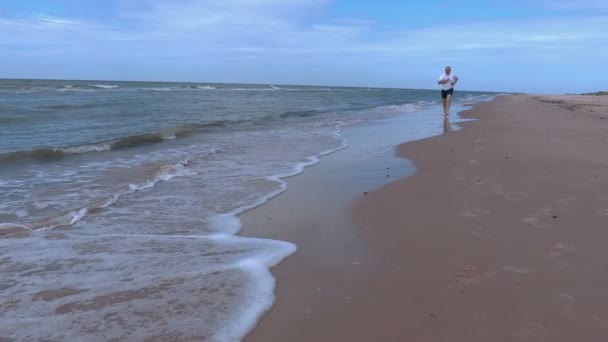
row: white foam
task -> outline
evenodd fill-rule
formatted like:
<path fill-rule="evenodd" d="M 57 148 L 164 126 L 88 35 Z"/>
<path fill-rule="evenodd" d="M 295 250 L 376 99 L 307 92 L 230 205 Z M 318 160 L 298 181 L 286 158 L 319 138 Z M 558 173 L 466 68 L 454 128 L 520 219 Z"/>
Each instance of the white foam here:
<path fill-rule="evenodd" d="M 30 231 L 34 231 L 32 229 L 26 226 L 20 224 L 12 223 L 0 223 L 0 229 L 20 228 Z"/>
<path fill-rule="evenodd" d="M 217 214 L 211 215 L 208 219 L 208 223 L 211 229 L 217 231 L 227 234 L 233 235 L 238 233 L 241 230 L 242 226 L 240 219 L 236 215 L 232 213 L 225 213 L 223 214 Z"/>
<path fill-rule="evenodd" d="M 166 87 L 163 87 L 159 88 L 143 88 L 139 90 L 144 90 L 161 91 L 174 91 L 178 89 L 174 88 Z"/>
<path fill-rule="evenodd" d="M 160 171 L 155 174 L 154 177 L 138 185 L 136 184 L 130 184 L 129 187 L 132 191 L 138 191 L 154 187 L 159 181 L 168 181 L 176 177 L 191 176 L 196 174 L 195 172 L 188 169 L 186 167 L 190 162 L 187 158 L 178 163 L 169 165 L 165 165 L 161 167 Z"/>
<path fill-rule="evenodd" d="M 225 88 L 221 90 L 232 91 L 273 91 L 278 90 L 269 87 L 267 88 L 255 88 L 251 87 L 253 88 Z"/>
<path fill-rule="evenodd" d="M 101 170 L 99 169 L 130 168 L 135 167 L 147 163 L 162 162 L 166 160 L 168 156 L 185 161 L 193 155 L 199 158 L 217 154 L 224 152 L 223 148 L 217 144 L 207 145 L 209 144 L 191 144 L 193 145 L 183 146 L 179 148 L 167 148 L 136 155 L 129 158 L 115 158 L 110 160 L 97 162 L 88 162 L 81 165 L 82 169 L 90 169 Z M 169 139 L 170 137 L 165 138 Z"/>
<path fill-rule="evenodd" d="M 256 258 L 248 258 L 237 263 L 238 267 L 252 276 L 255 280 L 255 289 L 249 293 L 250 297 L 249 302 L 247 306 L 242 307 L 238 319 L 231 322 L 218 331 L 215 335 L 218 341 L 240 341 L 256 326 L 262 315 L 270 309 L 274 303 L 275 299 L 274 293 L 276 284 L 276 280 L 270 272 L 269 269 L 282 261 L 286 257 L 295 253 L 297 249 L 295 245 L 290 243 L 275 241 L 277 245 L 272 252 L 265 253 Z"/>
<path fill-rule="evenodd" d="M 75 224 L 83 218 L 84 218 L 87 213 L 88 213 L 88 209 L 86 208 L 82 208 L 76 212 L 72 213 L 72 218 L 69 223 L 71 225 Z"/>
<path fill-rule="evenodd" d="M 79 222 L 89 213 L 91 209 L 101 209 L 106 208 L 117 203 L 121 197 L 127 194 L 152 188 L 160 182 L 165 182 L 177 177 L 182 177 L 195 175 L 196 173 L 185 168 L 190 162 L 187 158 L 175 164 L 165 165 L 150 179 L 140 184 L 129 184 L 128 189 L 114 194 L 109 198 L 98 200 L 87 206 L 57 217 L 46 219 L 41 219 L 42 224 L 35 226 L 35 230 L 51 230 L 64 225 L 73 225 Z"/>
<path fill-rule="evenodd" d="M 404 113 L 409 113 L 417 111 L 421 109 L 421 104 L 407 103 L 405 104 L 396 105 L 382 106 L 377 108 L 380 109 L 393 112 Z"/>
<path fill-rule="evenodd" d="M 117 203 L 120 196 L 124 194 L 125 193 L 119 193 L 112 196 L 112 197 L 108 199 L 100 205 L 95 207 L 99 208 L 106 208 Z"/>
<path fill-rule="evenodd" d="M 117 85 L 104 85 L 97 84 L 93 85 L 90 85 L 93 87 L 103 89 L 114 89 L 120 87 Z"/>
<path fill-rule="evenodd" d="M 141 340 L 152 335 L 175 334 L 188 332 L 207 335 L 210 341 L 239 341 L 253 328 L 260 317 L 274 302 L 275 281 L 268 269 L 296 250 L 293 244 L 269 240 L 231 237 L 213 241 L 203 236 L 123 235 L 88 236 L 81 234 L 68 234 L 66 239 L 51 241 L 35 235 L 26 240 L 13 242 L 3 247 L 0 257 L 10 255 L 6 277 L 10 280 L 19 276 L 21 280 L 18 286 L 10 286 L 4 293 L 18 300 L 18 304 L 0 320 L 0 330 L 18 339 L 40 340 L 44 338 L 71 340 L 118 339 Z M 92 304 L 98 298 L 127 291 L 137 293 L 149 289 L 154 291 L 154 297 L 100 304 L 99 310 L 65 310 L 60 314 L 55 313 L 57 308 Z M 40 291 L 67 288 L 82 290 L 67 297 L 55 298 L 52 305 L 35 298 Z M 109 329 L 91 331 L 80 327 L 97 324 L 100 318 L 108 315 L 122 322 Z M 140 317 L 149 323 L 141 325 Z M 43 324 L 53 319 L 54 325 Z"/>
<path fill-rule="evenodd" d="M 109 143 L 102 143 L 98 144 L 95 144 L 78 146 L 62 148 L 58 149 L 59 151 L 70 154 L 78 154 L 92 152 L 100 152 L 107 151 L 111 150 L 111 144 Z"/>
<path fill-rule="evenodd" d="M 217 88 L 213 86 L 197 86 L 197 89 L 204 90 L 216 90 Z"/>
<path fill-rule="evenodd" d="M 15 215 L 19 218 L 24 218 L 28 216 L 29 215 L 28 211 L 24 209 L 20 209 L 15 212 Z"/>
<path fill-rule="evenodd" d="M 92 92 L 96 90 L 91 89 L 87 89 L 77 88 L 73 85 L 64 85 L 62 88 L 58 89 L 57 89 L 54 91 L 63 92 L 69 91 L 80 92 Z"/>
<path fill-rule="evenodd" d="M 49 203 L 41 202 L 36 201 L 36 202 L 33 203 L 33 206 L 38 209 L 45 209 L 49 207 Z"/>

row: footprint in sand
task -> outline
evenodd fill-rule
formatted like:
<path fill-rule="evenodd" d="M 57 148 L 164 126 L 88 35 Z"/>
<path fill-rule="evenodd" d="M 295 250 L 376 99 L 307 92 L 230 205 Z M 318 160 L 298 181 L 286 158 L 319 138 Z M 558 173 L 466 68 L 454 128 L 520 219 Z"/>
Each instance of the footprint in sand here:
<path fill-rule="evenodd" d="M 460 213 L 461 216 L 465 218 L 470 218 L 472 219 L 485 216 L 491 215 L 491 212 L 490 212 L 486 210 L 477 208 L 472 208 L 474 209 L 468 209 Z"/>
<path fill-rule="evenodd" d="M 527 195 L 528 195 L 528 193 L 521 191 L 513 192 L 509 192 L 505 191 L 502 185 L 498 184 L 495 188 L 495 193 L 500 196 L 504 198 L 506 200 L 512 202 L 517 202 L 521 201 L 521 199 Z"/>
<path fill-rule="evenodd" d="M 579 201 L 579 197 L 575 196 L 570 196 L 572 197 L 569 197 L 561 199 L 554 201 L 562 205 L 567 205 L 565 206 L 571 205 Z"/>
<path fill-rule="evenodd" d="M 486 228 L 480 225 L 474 225 L 471 231 L 471 233 L 473 236 L 481 238 L 482 237 L 486 237 L 490 236 L 490 234 L 486 232 Z"/>
<path fill-rule="evenodd" d="M 522 221 L 531 225 L 537 228 L 545 228 L 551 225 L 541 222 L 546 219 L 551 218 L 552 207 L 546 205 L 541 208 L 537 210 L 526 218 L 522 219 Z"/>
<path fill-rule="evenodd" d="M 472 265 L 468 265 L 459 269 L 456 275 L 456 280 L 457 284 L 463 285 L 470 286 L 478 285 L 483 279 L 493 277 L 496 273 L 488 272 L 482 272 L 478 266 Z"/>
<path fill-rule="evenodd" d="M 477 208 L 469 209 L 461 211 L 460 216 L 466 219 L 474 220 L 475 219 L 488 216 L 492 214 L 491 212 L 486 210 Z M 485 232 L 485 227 L 481 226 L 482 225 L 473 224 L 471 234 L 474 236 L 481 237 L 489 235 Z"/>
<path fill-rule="evenodd" d="M 576 251 L 576 249 L 573 245 L 567 244 L 559 243 L 554 246 L 557 249 L 564 251 L 568 253 Z"/>
<path fill-rule="evenodd" d="M 549 335 L 546 329 L 542 324 L 538 323 L 527 323 L 527 324 L 510 332 L 510 336 L 520 339 L 528 339 L 532 338 L 537 339 L 541 338 L 543 339 Z"/>
<path fill-rule="evenodd" d="M 608 209 L 604 209 L 603 211 L 598 211 L 597 214 L 603 216 L 608 216 Z"/>
<path fill-rule="evenodd" d="M 564 315 L 570 319 L 573 319 L 577 317 L 574 315 L 572 307 L 573 307 L 575 302 L 575 298 L 573 295 L 569 294 L 560 294 L 559 296 L 558 294 L 558 299 L 563 303 L 563 307 L 562 311 Z"/>
<path fill-rule="evenodd" d="M 502 267 L 503 270 L 508 272 L 520 275 L 533 273 L 533 270 L 527 267 L 523 266 L 520 266 L 509 265 Z"/>
<path fill-rule="evenodd" d="M 550 260 L 555 264 L 553 268 L 561 269 L 570 267 L 570 263 L 562 259 L 564 256 L 572 253 L 577 250 L 574 246 L 562 243 L 558 243 L 553 247 L 552 251 L 548 253 L 545 257 Z"/>
<path fill-rule="evenodd" d="M 596 315 L 593 315 L 592 317 L 593 321 L 597 323 L 599 325 L 603 327 L 608 327 L 608 323 L 603 319 L 600 317 Z"/>

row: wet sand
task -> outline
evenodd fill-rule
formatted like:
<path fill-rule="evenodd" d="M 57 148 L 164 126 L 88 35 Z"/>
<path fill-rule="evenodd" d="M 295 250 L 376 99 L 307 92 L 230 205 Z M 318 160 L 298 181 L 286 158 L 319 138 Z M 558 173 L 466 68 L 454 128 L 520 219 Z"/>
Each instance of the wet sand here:
<path fill-rule="evenodd" d="M 312 182 L 323 178 L 321 167 L 289 182 L 291 192 L 243 216 L 246 233 L 296 242 L 300 251 L 273 270 L 278 282 L 276 304 L 246 340 L 255 341 L 608 341 L 608 298 L 604 293 L 608 285 L 608 152 L 608 97 L 584 96 L 504 96 L 466 112 L 464 116 L 481 120 L 463 124 L 463 130 L 399 146 L 398 155 L 412 160 L 419 171 L 415 174 L 358 197 L 352 204 L 338 188 Z M 290 218 L 277 219 L 283 209 L 298 208 Z"/>

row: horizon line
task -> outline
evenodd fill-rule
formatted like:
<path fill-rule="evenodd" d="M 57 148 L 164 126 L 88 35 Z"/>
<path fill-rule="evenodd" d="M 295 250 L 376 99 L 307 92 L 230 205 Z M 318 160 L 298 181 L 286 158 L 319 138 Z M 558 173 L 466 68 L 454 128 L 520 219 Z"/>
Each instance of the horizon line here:
<path fill-rule="evenodd" d="M 337 85 L 302 84 L 272 83 L 260 83 L 226 82 L 211 82 L 189 81 L 166 81 L 122 80 L 100 79 L 72 79 L 68 78 L 64 79 L 54 78 L 6 78 L 0 77 L 0 81 L 14 80 L 15 81 L 66 81 L 89 82 L 128 82 L 151 83 L 168 83 L 207 84 L 243 85 L 291 86 L 314 87 L 346 88 L 354 88 L 383 89 L 406 90 L 423 90 L 434 91 L 440 89 L 420 88 L 410 88 L 388 87 L 369 86 Z M 462 89 L 458 89 L 459 91 L 474 92 L 496 93 L 519 94 L 526 94 L 521 92 L 501 91 L 473 90 Z"/>

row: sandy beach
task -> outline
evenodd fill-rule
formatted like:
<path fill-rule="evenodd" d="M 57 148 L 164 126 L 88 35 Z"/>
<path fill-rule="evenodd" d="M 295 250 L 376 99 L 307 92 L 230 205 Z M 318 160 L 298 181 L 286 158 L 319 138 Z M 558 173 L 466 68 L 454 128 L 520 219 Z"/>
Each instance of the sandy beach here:
<path fill-rule="evenodd" d="M 606 250 L 608 211 L 607 175 L 608 159 L 605 151 L 608 140 L 608 96 L 502 96 L 462 113 L 463 117 L 480 119 L 462 124 L 463 129 L 437 137 L 399 145 L 397 155 L 413 160 L 417 173 L 364 194 L 361 187 L 356 187 L 356 196 L 322 181 L 323 164 L 289 181 L 290 191 L 261 207 L 242 216 L 245 235 L 275 238 L 297 243 L 299 251 L 272 270 L 277 279 L 276 302 L 246 341 L 608 341 L 608 300 L 604 294 L 608 281 Z M 298 208 L 288 219 L 273 215 L 291 207 Z"/>

